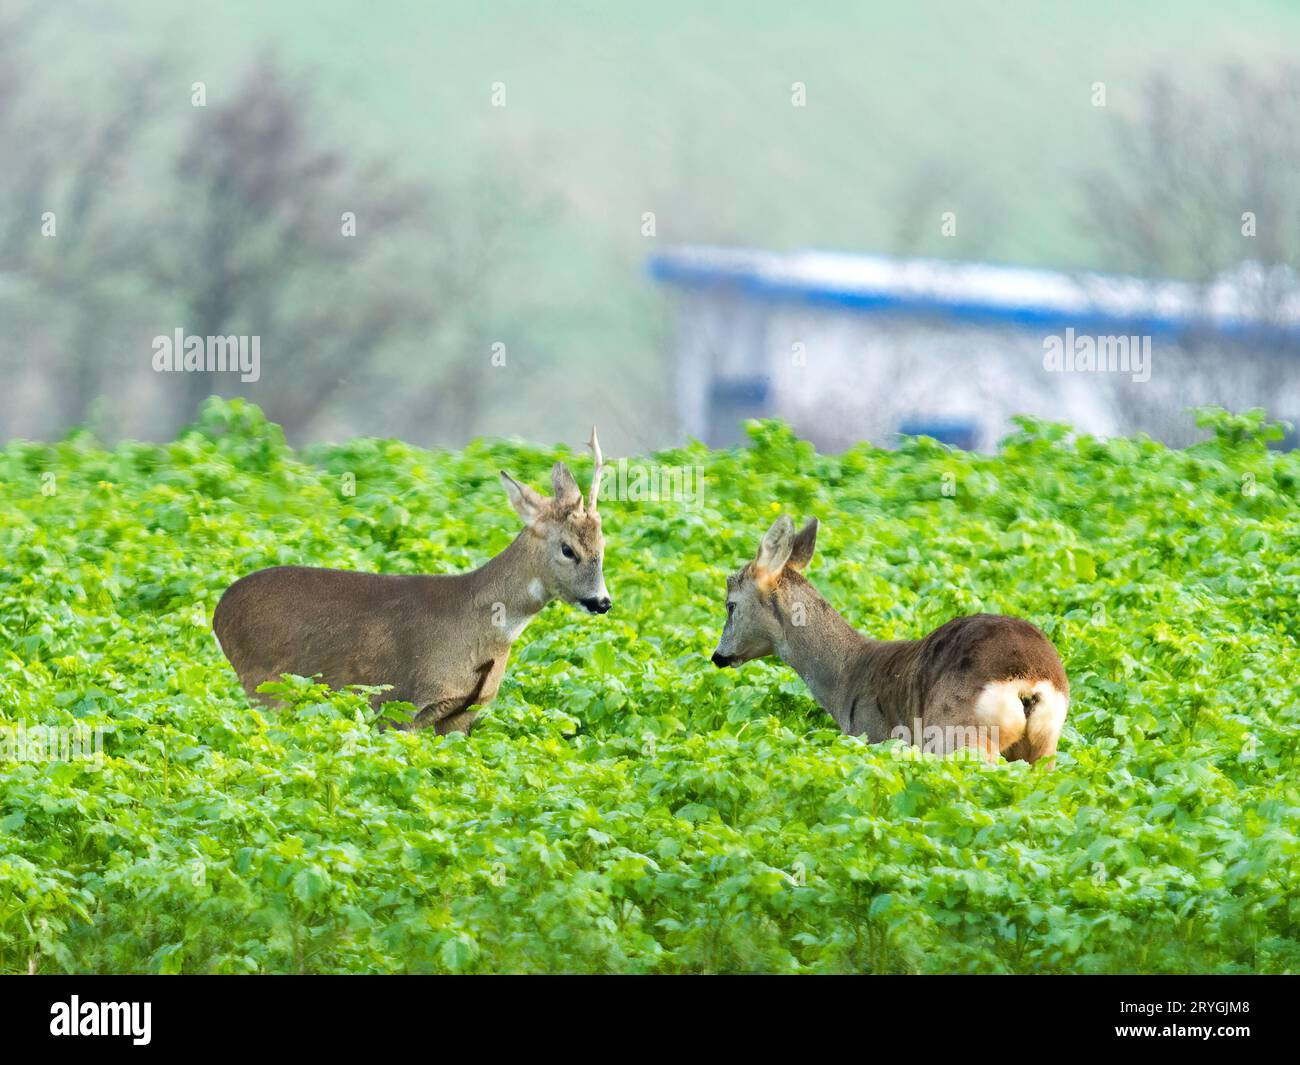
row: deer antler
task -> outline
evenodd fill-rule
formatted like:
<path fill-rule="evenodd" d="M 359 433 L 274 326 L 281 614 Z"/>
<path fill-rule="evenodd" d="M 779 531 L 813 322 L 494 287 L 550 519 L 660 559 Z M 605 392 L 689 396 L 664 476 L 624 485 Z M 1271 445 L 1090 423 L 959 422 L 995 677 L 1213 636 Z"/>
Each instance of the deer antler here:
<path fill-rule="evenodd" d="M 601 477 L 604 466 L 604 458 L 597 437 L 595 424 L 594 424 L 588 445 L 592 450 L 594 458 L 594 470 L 589 493 L 588 510 L 595 513 L 597 508 Z"/>

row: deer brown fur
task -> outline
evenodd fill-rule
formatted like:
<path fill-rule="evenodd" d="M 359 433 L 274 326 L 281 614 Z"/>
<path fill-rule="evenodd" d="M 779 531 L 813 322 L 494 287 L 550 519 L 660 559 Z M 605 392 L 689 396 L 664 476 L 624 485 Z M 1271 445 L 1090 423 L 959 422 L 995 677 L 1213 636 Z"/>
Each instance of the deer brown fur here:
<path fill-rule="evenodd" d="M 527 624 L 550 600 L 561 599 L 601 614 L 611 607 L 603 576 L 604 542 L 597 502 L 603 457 L 593 428 L 591 445 L 597 461 L 590 496 L 586 504 L 570 471 L 560 462 L 552 469 L 553 498 L 548 498 L 501 472 L 508 497 L 526 526 L 506 549 L 475 571 L 453 575 L 391 575 L 291 566 L 262 569 L 231 584 L 214 611 L 213 631 L 249 697 L 271 702 L 256 687 L 285 673 L 319 677 L 333 688 L 356 684 L 392 686 L 375 701 L 405 701 L 419 708 L 411 728 L 435 727 L 439 733 L 469 730 L 480 707 L 497 694 L 512 644 Z"/>
<path fill-rule="evenodd" d="M 797 535 L 788 517 L 782 515 L 763 538 L 757 557 L 728 579 L 728 619 L 712 661 L 723 668 L 775 654 L 799 673 L 821 706 L 828 711 L 845 733 L 864 736 L 875 743 L 898 735 L 921 747 L 949 752 L 961 747 L 977 747 L 986 758 L 1033 761 L 1054 755 L 1068 706 L 1069 686 L 1064 668 L 1054 646 L 1038 628 L 1020 618 L 983 614 L 953 619 L 919 640 L 879 641 L 860 635 L 816 590 L 801 572 L 812 558 L 818 526 L 814 518 Z"/>

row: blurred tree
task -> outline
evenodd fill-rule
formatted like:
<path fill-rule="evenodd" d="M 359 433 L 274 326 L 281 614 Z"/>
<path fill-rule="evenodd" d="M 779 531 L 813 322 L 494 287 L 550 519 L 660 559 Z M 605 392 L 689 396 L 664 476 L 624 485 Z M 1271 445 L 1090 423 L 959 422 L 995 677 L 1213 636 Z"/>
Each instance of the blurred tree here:
<path fill-rule="evenodd" d="M 1181 278 L 1200 283 L 1206 314 L 1214 300 L 1239 301 L 1243 310 L 1273 320 L 1296 298 L 1296 270 L 1300 265 L 1300 199 L 1294 186 L 1300 170 L 1300 66 L 1293 64 L 1258 72 L 1239 65 L 1226 67 L 1199 92 L 1178 89 L 1172 77 L 1159 74 L 1149 81 L 1134 110 L 1116 123 L 1114 153 L 1083 179 L 1084 229 L 1100 246 L 1112 272 L 1155 278 Z M 1157 366 L 1152 385 L 1121 388 L 1115 394 L 1121 424 L 1172 442 L 1192 440 L 1191 418 L 1162 414 L 1154 392 L 1167 389 L 1176 407 L 1216 403 L 1233 408 L 1269 391 L 1298 353 L 1294 339 L 1272 330 L 1235 338 L 1234 343 L 1251 347 L 1251 359 L 1229 358 L 1213 328 L 1181 338 L 1176 365 Z M 1275 415 L 1294 418 L 1300 411 L 1273 411 Z"/>
<path fill-rule="evenodd" d="M 1208 281 L 1246 259 L 1261 264 L 1274 279 L 1273 266 L 1300 266 L 1300 201 L 1294 186 L 1300 167 L 1300 66 L 1289 65 L 1257 73 L 1242 66 L 1229 66 L 1200 93 L 1180 91 L 1168 74 L 1150 79 L 1134 113 L 1115 126 L 1115 155 L 1084 178 L 1086 210 L 1084 223 L 1117 269 L 1144 275 Z M 1242 232 L 1247 211 L 1256 219 L 1253 236 Z"/>
<path fill-rule="evenodd" d="M 159 284 L 178 295 L 185 331 L 198 336 L 257 335 L 261 337 L 262 379 L 248 390 L 291 435 L 300 432 L 327 405 L 348 388 L 396 336 L 427 332 L 446 296 L 435 284 L 430 263 L 423 272 L 413 264 L 414 242 L 398 239 L 429 228 L 429 202 L 425 192 L 392 176 L 388 162 L 356 162 L 348 153 L 322 144 L 306 83 L 290 81 L 268 57 L 255 63 L 226 102 L 199 109 L 178 155 L 173 205 L 174 229 L 154 260 Z M 185 409 L 192 412 L 208 393 L 242 390 L 236 376 L 186 375 Z"/>
<path fill-rule="evenodd" d="M 288 76 L 270 55 L 257 60 L 236 83 L 209 84 L 207 107 L 183 107 L 180 131 L 158 98 L 161 84 L 172 92 L 187 79 L 158 77 L 161 63 L 135 62 L 112 79 L 110 91 L 95 99 L 64 90 L 52 105 L 39 98 L 38 69 L 26 44 L 40 8 L 0 18 L 0 203 L 0 312 L 7 326 L 0 337 L 0 375 L 9 385 L 0 407 L 16 423 L 5 430 L 42 436 L 92 419 L 99 397 L 111 397 L 112 432 L 171 434 L 209 394 L 245 394 L 296 437 L 322 421 L 409 434 L 415 439 L 459 442 L 474 431 L 490 384 L 487 363 L 491 294 L 505 276 L 498 263 L 523 199 L 480 177 L 454 196 L 432 184 L 403 180 L 390 158 L 359 157 L 318 113 L 309 81 Z M 151 337 L 178 329 L 190 336 L 260 337 L 261 377 L 245 384 L 233 373 L 151 374 Z M 42 230 L 46 211 L 55 213 L 56 236 Z"/>
<path fill-rule="evenodd" d="M 0 168 L 0 199 L 7 207 L 0 215 L 0 279 L 9 295 L 8 325 L 0 342 L 0 364 L 11 391 L 19 379 L 40 375 L 56 425 L 85 419 L 91 402 L 100 394 L 110 373 L 102 342 L 105 318 L 128 294 L 123 291 L 130 271 L 148 252 L 143 230 L 125 221 L 126 165 L 132 150 L 148 126 L 153 108 L 152 82 L 137 66 L 120 70 L 114 79 L 122 90 L 103 107 L 51 108 L 35 97 L 25 77 L 21 45 L 34 26 L 36 9 L 29 8 L 0 17 L 0 144 L 5 145 L 5 165 Z"/>

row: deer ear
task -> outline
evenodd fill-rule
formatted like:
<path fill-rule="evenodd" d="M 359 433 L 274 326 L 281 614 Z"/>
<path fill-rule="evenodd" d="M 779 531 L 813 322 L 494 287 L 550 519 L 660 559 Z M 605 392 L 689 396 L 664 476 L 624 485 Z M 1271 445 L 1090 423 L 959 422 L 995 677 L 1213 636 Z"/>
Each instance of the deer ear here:
<path fill-rule="evenodd" d="M 817 518 L 811 518 L 794 537 L 787 565 L 801 571 L 806 568 L 814 553 L 819 524 Z"/>
<path fill-rule="evenodd" d="M 524 522 L 531 525 L 540 515 L 545 505 L 545 498 L 533 489 L 517 481 L 502 469 L 500 475 L 512 507 Z"/>
<path fill-rule="evenodd" d="M 581 504 L 582 498 L 580 489 L 572 473 L 563 462 L 556 462 L 552 469 L 552 487 L 554 499 L 566 510 Z"/>
<path fill-rule="evenodd" d="M 783 514 L 772 525 L 761 541 L 755 564 L 760 585 L 771 585 L 780 574 L 790 556 L 794 537 L 793 523 L 789 517 Z"/>

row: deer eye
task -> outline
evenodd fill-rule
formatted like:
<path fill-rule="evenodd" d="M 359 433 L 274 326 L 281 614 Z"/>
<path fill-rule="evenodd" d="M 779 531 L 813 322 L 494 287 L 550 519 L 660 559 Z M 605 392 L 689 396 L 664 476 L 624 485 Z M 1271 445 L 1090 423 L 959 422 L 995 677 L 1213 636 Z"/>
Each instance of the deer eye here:
<path fill-rule="evenodd" d="M 729 601 L 727 604 L 727 615 L 730 619 L 734 613 L 735 607 L 736 605 L 734 601 Z"/>
<path fill-rule="evenodd" d="M 562 544 L 561 547 L 562 553 L 565 558 L 576 561 L 576 555 L 572 549 L 566 544 Z"/>

